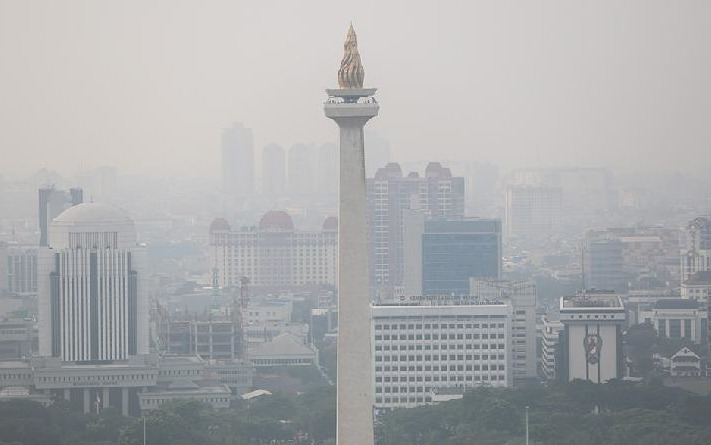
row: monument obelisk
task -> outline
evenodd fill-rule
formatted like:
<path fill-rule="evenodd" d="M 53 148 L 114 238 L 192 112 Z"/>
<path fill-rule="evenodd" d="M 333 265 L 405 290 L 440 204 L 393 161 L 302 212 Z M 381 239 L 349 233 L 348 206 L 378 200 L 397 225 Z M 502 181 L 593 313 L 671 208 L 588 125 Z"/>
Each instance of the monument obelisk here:
<path fill-rule="evenodd" d="M 363 127 L 370 119 L 378 114 L 379 106 L 374 98 L 375 88 L 363 88 L 364 72 L 357 47 L 357 40 L 355 32 L 351 24 L 344 46 L 344 54 L 338 74 L 339 89 L 326 89 L 329 97 L 324 106 L 326 116 L 338 124 L 340 131 L 340 148 L 339 233 L 339 264 L 338 283 L 339 313 L 338 317 L 337 410 L 337 445 L 373 445 L 373 392 L 370 332 L 370 303 L 367 261 L 368 251 L 366 228 L 366 194 Z"/>

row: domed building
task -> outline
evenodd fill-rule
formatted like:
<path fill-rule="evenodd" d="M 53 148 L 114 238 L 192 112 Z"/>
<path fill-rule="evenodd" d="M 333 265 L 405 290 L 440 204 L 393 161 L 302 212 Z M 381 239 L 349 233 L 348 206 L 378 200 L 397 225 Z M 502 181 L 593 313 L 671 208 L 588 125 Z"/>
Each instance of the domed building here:
<path fill-rule="evenodd" d="M 229 224 L 222 218 L 215 219 L 210 227 L 211 261 L 218 274 L 219 283 L 221 287 L 239 286 L 241 277 L 248 277 L 252 286 L 274 289 L 293 289 L 302 286 L 327 285 L 334 286 L 337 282 L 337 235 L 338 223 L 335 217 L 326 218 L 320 231 L 303 231 L 295 228 L 291 217 L 286 211 L 267 211 L 260 220 L 258 226 L 231 231 Z"/>
<path fill-rule="evenodd" d="M 63 362 L 85 362 L 125 360 L 132 356 L 148 353 L 149 334 L 148 329 L 148 302 L 142 285 L 145 249 L 138 245 L 134 222 L 124 211 L 111 205 L 96 203 L 84 203 L 69 208 L 57 217 L 50 226 L 50 245 L 40 251 L 40 270 L 38 279 L 40 331 L 39 336 L 39 355 L 61 358 Z"/>

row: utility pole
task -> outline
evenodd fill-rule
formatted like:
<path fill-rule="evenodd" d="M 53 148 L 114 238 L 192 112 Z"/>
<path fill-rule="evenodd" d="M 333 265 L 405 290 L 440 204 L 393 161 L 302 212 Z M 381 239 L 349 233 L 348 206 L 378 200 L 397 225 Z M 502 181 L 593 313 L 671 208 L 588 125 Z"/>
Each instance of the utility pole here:
<path fill-rule="evenodd" d="M 529 445 L 529 406 L 525 406 L 525 445 Z"/>
<path fill-rule="evenodd" d="M 143 419 L 143 445 L 146 445 L 146 418 L 144 414 Z"/>

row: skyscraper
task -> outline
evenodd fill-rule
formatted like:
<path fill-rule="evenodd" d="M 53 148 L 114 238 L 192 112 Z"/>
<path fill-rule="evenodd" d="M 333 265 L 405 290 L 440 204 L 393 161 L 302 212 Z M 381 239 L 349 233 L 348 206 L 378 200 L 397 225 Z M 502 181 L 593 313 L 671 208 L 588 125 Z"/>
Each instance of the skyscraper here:
<path fill-rule="evenodd" d="M 221 142 L 222 144 L 222 172 L 223 194 L 232 196 L 243 197 L 252 195 L 254 191 L 254 154 L 252 130 L 239 123 L 235 123 L 232 127 L 223 130 Z"/>
<path fill-rule="evenodd" d="M 338 148 L 333 144 L 327 143 L 319 147 L 318 156 L 318 185 L 317 190 L 320 195 L 336 195 L 338 184 Z"/>
<path fill-rule="evenodd" d="M 69 362 L 87 362 L 125 360 L 131 356 L 148 353 L 148 301 L 143 286 L 144 248 L 137 246 L 134 222 L 119 209 L 105 204 L 85 203 L 70 208 L 57 217 L 51 225 L 50 245 L 40 250 L 38 279 L 39 297 L 39 353 L 43 356 L 56 357 Z"/>
<path fill-rule="evenodd" d="M 507 189 L 505 214 L 506 218 L 506 237 L 517 237 L 527 239 L 540 239 L 553 233 L 560 222 L 562 207 L 562 191 L 560 187 L 530 186 L 512 186 Z"/>
<path fill-rule="evenodd" d="M 288 179 L 289 193 L 293 195 L 308 195 L 314 192 L 315 179 L 312 147 L 302 144 L 296 144 L 290 148 L 288 155 Z"/>
<path fill-rule="evenodd" d="M 284 196 L 286 185 L 286 166 L 285 153 L 283 148 L 276 144 L 269 144 L 263 148 L 262 155 L 262 193 L 267 196 Z"/>
<path fill-rule="evenodd" d="M 39 206 L 38 211 L 40 234 L 40 246 L 47 246 L 49 242 L 49 227 L 53 219 L 69 207 L 79 204 L 83 202 L 83 190 L 80 188 L 72 188 L 68 191 L 55 189 L 53 186 L 40 188 L 38 192 L 39 200 Z"/>
<path fill-rule="evenodd" d="M 424 295 L 469 295 L 469 278 L 482 278 L 499 279 L 501 270 L 501 224 L 499 220 L 493 220 L 473 218 L 455 220 L 430 220 L 425 222 L 422 238 L 422 271 L 423 282 L 422 289 Z"/>
<path fill-rule="evenodd" d="M 464 217 L 464 178 L 452 176 L 450 169 L 443 167 L 440 163 L 432 162 L 427 165 L 424 178 L 416 172 L 411 172 L 405 177 L 398 163 L 390 163 L 379 169 L 374 178 L 367 179 L 367 190 L 370 238 L 370 264 L 371 284 L 380 296 L 391 296 L 395 287 L 402 286 L 404 277 L 404 263 L 403 226 L 402 211 L 406 209 L 417 211 L 428 217 L 454 219 Z"/>
<path fill-rule="evenodd" d="M 356 35 L 351 25 L 344 46 L 344 54 L 338 74 L 339 89 L 327 89 L 328 99 L 323 107 L 326 115 L 339 125 L 340 138 L 339 247 L 339 276 L 338 281 L 339 303 L 337 424 L 337 444 L 342 445 L 373 445 L 373 397 L 370 338 L 365 334 L 371 330 L 368 288 L 366 198 L 363 128 L 370 119 L 378 114 L 379 106 L 373 96 L 376 89 L 363 89 L 364 72 L 358 51 Z"/>

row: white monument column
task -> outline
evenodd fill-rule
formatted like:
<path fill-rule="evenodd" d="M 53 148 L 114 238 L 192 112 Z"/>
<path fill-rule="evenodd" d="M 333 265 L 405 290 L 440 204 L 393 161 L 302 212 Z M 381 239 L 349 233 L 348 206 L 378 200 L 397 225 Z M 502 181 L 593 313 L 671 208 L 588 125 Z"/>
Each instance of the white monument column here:
<path fill-rule="evenodd" d="M 364 73 L 357 48 L 356 35 L 351 25 L 344 46 L 345 53 L 338 74 L 340 88 L 327 90 L 329 97 L 324 106 L 326 116 L 334 120 L 340 127 L 339 251 L 338 295 L 339 299 L 338 345 L 337 445 L 373 445 L 373 389 L 371 348 L 370 341 L 371 323 L 368 269 L 367 265 L 368 251 L 366 227 L 366 196 L 363 128 L 367 121 L 378 114 L 379 106 L 373 97 L 376 89 L 363 89 Z"/>

